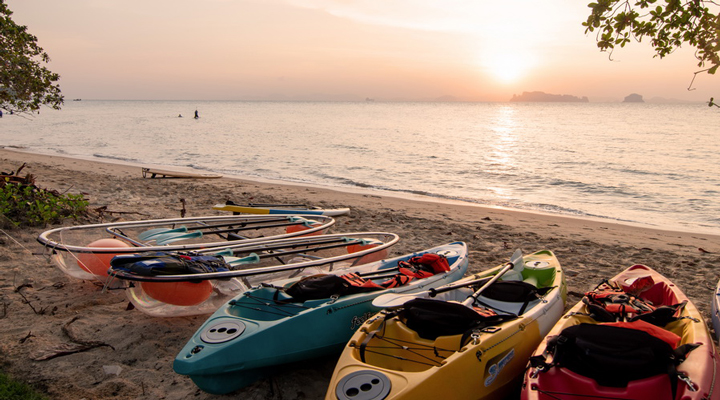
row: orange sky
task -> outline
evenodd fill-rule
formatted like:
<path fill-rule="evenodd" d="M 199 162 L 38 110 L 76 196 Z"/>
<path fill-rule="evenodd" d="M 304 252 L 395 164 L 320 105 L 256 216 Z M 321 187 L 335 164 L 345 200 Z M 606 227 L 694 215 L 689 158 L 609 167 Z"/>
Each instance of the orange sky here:
<path fill-rule="evenodd" d="M 506 101 L 525 90 L 590 97 L 590 101 L 621 101 L 628 93 L 641 93 L 647 101 L 655 97 L 700 101 L 720 96 L 720 76 L 698 75 L 691 92 L 687 90 L 697 66 L 691 48 L 682 49 L 663 59 L 655 58 L 647 43 L 633 43 L 615 52 L 612 61 L 596 48 L 594 35 L 586 35 L 581 24 L 588 16 L 587 0 L 515 0 L 497 1 L 475 0 L 247 0 L 6 0 L 16 23 L 26 25 L 52 59 L 50 69 L 61 75 L 60 87 L 67 98 L 109 99 L 250 100 L 262 99 L 313 100 L 429 100 L 447 96 L 470 101 Z"/>

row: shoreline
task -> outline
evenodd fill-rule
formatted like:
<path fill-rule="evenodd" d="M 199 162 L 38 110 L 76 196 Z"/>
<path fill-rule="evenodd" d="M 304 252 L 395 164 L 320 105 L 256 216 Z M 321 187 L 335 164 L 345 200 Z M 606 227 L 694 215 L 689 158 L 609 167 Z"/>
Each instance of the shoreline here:
<path fill-rule="evenodd" d="M 0 171 L 10 172 L 27 163 L 20 175 L 34 174 L 38 187 L 72 193 L 83 193 L 93 209 L 106 206 L 105 219 L 145 219 L 178 217 L 184 198 L 188 216 L 223 215 L 210 207 L 231 198 L 234 202 L 305 203 L 326 208 L 351 207 L 350 215 L 337 217 L 332 232 L 386 231 L 400 234 L 401 241 L 389 250 L 393 256 L 459 240 L 469 244 L 471 271 L 483 270 L 505 262 L 517 247 L 528 253 L 544 249 L 553 250 L 566 272 L 569 287 L 568 308 L 580 299 L 581 293 L 634 264 L 645 264 L 672 279 L 708 318 L 713 291 L 720 275 L 720 235 L 663 230 L 610 222 L 469 204 L 461 204 L 347 191 L 331 188 L 225 177 L 218 179 L 143 179 L 140 166 L 26 152 L 0 148 Z M 4 247 L 0 262 L 0 335 L 5 339 L 0 345 L 0 361 L 3 371 L 29 382 L 53 398 L 178 399 L 215 399 L 231 397 L 211 395 L 198 390 L 189 378 L 172 372 L 172 359 L 207 317 L 152 318 L 127 307 L 128 302 L 121 290 L 104 293 L 96 284 L 67 277 L 44 257 L 35 237 L 48 228 L 14 229 L 0 231 L 0 246 Z M 232 395 L 250 399 L 283 398 L 322 398 L 335 363 L 331 358 L 280 368 L 272 379 L 263 379 Z M 82 345 L 77 342 L 100 342 L 104 345 L 65 355 L 45 358 L 66 348 Z M 118 374 L 106 372 L 106 366 L 120 366 Z"/>
<path fill-rule="evenodd" d="M 385 191 L 352 187 L 335 187 L 317 184 L 276 180 L 268 178 L 264 178 L 235 175 L 223 175 L 220 181 L 232 181 L 248 185 L 276 187 L 286 187 L 292 190 L 313 189 L 325 192 L 337 193 L 337 197 L 374 197 L 384 199 L 391 199 L 401 202 L 416 202 L 434 204 L 440 207 L 444 206 L 450 208 L 466 208 L 468 213 L 475 209 L 479 212 L 485 212 L 489 210 L 496 210 L 501 214 L 508 214 L 529 215 L 533 218 L 541 219 L 551 224 L 557 220 L 566 220 L 570 226 L 585 223 L 605 229 L 617 226 L 633 230 L 653 232 L 668 235 L 692 235 L 703 240 L 714 240 L 720 242 L 720 234 L 688 230 L 666 229 L 638 222 L 614 220 L 608 217 L 576 216 L 546 212 L 539 210 L 530 210 L 491 205 L 461 200 L 445 198 L 402 192 Z M 128 161 L 108 159 L 99 159 L 95 157 L 69 156 L 54 154 L 38 153 L 19 148 L 11 148 L 0 146 L 0 158 L 32 160 L 34 162 L 41 162 L 45 159 L 51 160 L 59 166 L 68 167 L 72 165 L 77 165 L 77 161 L 110 166 L 111 169 L 117 167 L 117 172 L 121 172 L 127 176 L 132 176 L 143 167 L 153 167 L 165 170 L 183 172 L 208 173 L 213 171 L 160 164 L 147 165 Z M 88 170 L 92 167 L 81 166 L 81 170 Z M 10 154 L 21 154 L 28 157 L 18 156 L 10 156 Z"/>
<path fill-rule="evenodd" d="M 495 204 L 490 200 L 479 200 L 445 197 L 437 195 L 408 192 L 400 190 L 379 189 L 370 187 L 348 186 L 337 186 L 297 181 L 286 181 L 278 179 L 224 173 L 206 169 L 198 169 L 191 167 L 158 163 L 154 164 L 147 164 L 116 158 L 36 152 L 23 147 L 6 146 L 0 145 L 0 151 L 5 151 L 26 154 L 30 156 L 51 157 L 57 157 L 63 159 L 88 161 L 92 163 L 107 164 L 135 168 L 149 167 L 171 171 L 214 174 L 222 175 L 224 179 L 277 186 L 286 186 L 296 188 L 311 188 L 334 191 L 352 195 L 375 196 L 390 198 L 396 198 L 403 201 L 415 201 L 437 203 L 441 205 L 477 207 L 502 210 L 536 215 L 593 221 L 600 223 L 625 225 L 645 229 L 712 236 L 720 236 L 720 229 L 714 229 L 710 227 L 698 227 L 694 230 L 689 228 L 685 229 L 675 226 L 671 228 L 667 228 L 651 223 L 626 220 L 609 216 L 583 215 L 555 212 L 529 208 L 517 208 Z"/>

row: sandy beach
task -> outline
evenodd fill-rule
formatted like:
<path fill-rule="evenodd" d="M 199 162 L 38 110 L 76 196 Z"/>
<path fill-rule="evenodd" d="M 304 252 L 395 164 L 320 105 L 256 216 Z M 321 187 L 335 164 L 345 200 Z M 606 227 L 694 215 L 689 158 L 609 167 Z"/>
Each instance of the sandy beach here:
<path fill-rule="evenodd" d="M 579 219 L 463 204 L 453 204 L 386 196 L 374 192 L 354 193 L 322 188 L 234 179 L 143 179 L 140 167 L 28 153 L 0 148 L 0 172 L 13 172 L 26 163 L 21 175 L 33 174 L 38 186 L 63 192 L 84 194 L 93 210 L 104 206 L 103 221 L 180 217 L 183 198 L 188 216 L 223 215 L 210 207 L 229 199 L 239 203 L 304 203 L 328 208 L 351 207 L 351 214 L 339 217 L 331 232 L 384 231 L 397 233 L 402 240 L 390 250 L 394 256 L 453 241 L 465 241 L 470 249 L 470 272 L 503 264 L 517 247 L 527 253 L 545 249 L 554 251 L 567 274 L 570 293 L 568 304 L 573 305 L 585 291 L 633 264 L 645 264 L 673 279 L 709 319 L 710 303 L 720 272 L 720 236 L 659 230 L 586 219 Z M 189 378 L 172 372 L 173 357 L 207 317 L 153 318 L 129 307 L 123 291 L 102 292 L 99 284 L 67 277 L 46 258 L 36 236 L 51 227 L 26 229 L 3 228 L 0 238 L 0 369 L 33 385 L 53 399 L 204 399 L 227 398 L 258 399 L 318 399 L 324 397 L 335 362 L 331 357 L 278 368 L 278 374 L 228 396 L 215 396 L 200 391 Z M 95 211 L 88 223 L 100 221 L 101 215 Z"/>

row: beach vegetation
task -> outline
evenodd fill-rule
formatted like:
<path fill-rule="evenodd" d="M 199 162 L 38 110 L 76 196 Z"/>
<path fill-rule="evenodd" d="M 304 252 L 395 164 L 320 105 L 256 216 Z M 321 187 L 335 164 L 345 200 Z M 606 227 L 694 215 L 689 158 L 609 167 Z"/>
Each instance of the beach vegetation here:
<path fill-rule="evenodd" d="M 646 37 L 655 52 L 655 57 L 663 58 L 685 44 L 694 48 L 699 70 L 695 74 L 706 72 L 713 75 L 720 65 L 720 8 L 715 1 L 697 0 L 669 0 L 662 2 L 655 0 L 599 0 L 588 4 L 592 12 L 583 24 L 587 32 L 596 32 L 596 42 L 601 51 L 609 52 L 611 58 L 613 50 L 618 46 L 623 47 L 633 40 L 640 43 Z"/>
<path fill-rule="evenodd" d="M 50 57 L 37 42 L 37 37 L 29 33 L 26 26 L 17 25 L 11 18 L 12 13 L 6 5 L 4 0 L 0 0 L 0 108 L 10 112 L 37 112 L 43 104 L 59 110 L 64 100 L 57 82 L 60 76 L 43 66 L 50 62 Z"/>
<path fill-rule="evenodd" d="M 41 394 L 28 385 L 22 382 L 13 379 L 6 374 L 0 373 L 0 399 L 29 400 L 45 400 L 49 398 Z"/>
<path fill-rule="evenodd" d="M 78 219 L 86 214 L 89 203 L 82 194 L 62 194 L 55 191 L 39 188 L 29 178 L 27 182 L 13 181 L 12 176 L 3 175 L 3 179 L 0 183 L 0 215 L 4 216 L 3 220 L 17 227 L 28 226 L 44 226 L 48 224 L 60 223 L 65 219 Z"/>

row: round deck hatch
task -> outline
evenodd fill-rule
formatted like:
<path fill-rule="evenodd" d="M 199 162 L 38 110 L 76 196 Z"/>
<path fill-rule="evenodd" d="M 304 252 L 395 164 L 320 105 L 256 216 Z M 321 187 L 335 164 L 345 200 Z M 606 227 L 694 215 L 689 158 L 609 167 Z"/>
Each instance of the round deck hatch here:
<path fill-rule="evenodd" d="M 459 254 L 457 251 L 453 250 L 442 250 L 437 252 L 438 255 L 441 255 L 447 258 L 449 258 L 457 256 Z"/>
<path fill-rule="evenodd" d="M 539 261 L 535 260 L 533 261 L 529 261 L 525 263 L 525 268 L 536 269 L 544 269 L 549 267 L 550 263 L 546 261 Z"/>
<path fill-rule="evenodd" d="M 230 320 L 220 320 L 206 327 L 201 334 L 200 337 L 204 342 L 212 344 L 221 343 L 231 340 L 241 335 L 244 331 L 246 327 L 245 324 L 240 321 Z"/>
<path fill-rule="evenodd" d="M 336 387 L 336 395 L 339 400 L 382 400 L 390 393 L 391 387 L 391 383 L 387 376 L 380 372 L 371 370 L 366 370 L 362 371 L 356 371 L 347 375 L 340 380 Z"/>

